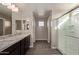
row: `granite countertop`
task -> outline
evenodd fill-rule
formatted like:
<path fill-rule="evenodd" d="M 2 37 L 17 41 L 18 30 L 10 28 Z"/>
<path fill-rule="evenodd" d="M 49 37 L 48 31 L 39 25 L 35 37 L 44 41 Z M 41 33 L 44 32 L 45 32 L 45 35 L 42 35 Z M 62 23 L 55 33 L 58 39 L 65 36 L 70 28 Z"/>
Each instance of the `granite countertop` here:
<path fill-rule="evenodd" d="M 25 34 L 17 35 L 10 37 L 8 37 L 4 39 L 0 40 L 0 52 L 4 50 L 17 42 L 18 42 L 24 38 L 25 37 L 31 34 L 29 33 L 30 34 Z"/>

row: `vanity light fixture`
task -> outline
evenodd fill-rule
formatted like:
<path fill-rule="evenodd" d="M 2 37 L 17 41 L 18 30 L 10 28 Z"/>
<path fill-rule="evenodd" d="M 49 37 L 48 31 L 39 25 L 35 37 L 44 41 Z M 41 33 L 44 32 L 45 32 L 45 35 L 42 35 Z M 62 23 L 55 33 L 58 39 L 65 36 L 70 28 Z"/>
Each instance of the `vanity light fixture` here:
<path fill-rule="evenodd" d="M 8 9 L 12 9 L 16 7 L 15 6 L 14 4 L 12 5 L 8 5 L 7 7 Z"/>
<path fill-rule="evenodd" d="M 10 9 L 15 12 L 18 12 L 18 8 L 14 6 L 16 5 L 13 4 L 6 7 L 9 9 Z"/>
<path fill-rule="evenodd" d="M 18 8 L 16 7 L 11 10 L 17 12 L 18 12 Z"/>
<path fill-rule="evenodd" d="M 18 12 L 18 8 L 16 7 L 14 6 L 16 5 L 11 5 L 13 6 L 7 6 L 8 9 L 10 9 L 15 12 Z"/>
<path fill-rule="evenodd" d="M 19 8 L 14 5 L 15 4 L 8 3 L 3 3 L 1 4 L 7 7 L 7 8 L 12 10 L 12 11 L 16 12 L 20 11 L 17 9 Z"/>
<path fill-rule="evenodd" d="M 2 5 L 6 6 L 10 6 L 12 4 L 10 3 L 2 3 Z"/>

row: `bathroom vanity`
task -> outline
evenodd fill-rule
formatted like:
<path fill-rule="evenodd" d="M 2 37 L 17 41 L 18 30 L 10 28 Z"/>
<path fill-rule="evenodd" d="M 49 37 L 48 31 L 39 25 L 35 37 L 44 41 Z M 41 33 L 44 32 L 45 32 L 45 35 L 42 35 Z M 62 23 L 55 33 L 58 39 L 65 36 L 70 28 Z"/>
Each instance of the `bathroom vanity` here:
<path fill-rule="evenodd" d="M 23 35 L 19 35 L 9 38 L 5 39 L 1 41 L 0 42 L 0 55 L 22 55 L 26 54 L 27 50 L 29 49 L 30 43 L 30 34 L 26 35 L 21 34 Z M 2 46 L 1 44 L 2 42 Z"/>
<path fill-rule="evenodd" d="M 16 13 L 9 9 L 4 6 L 5 5 L 0 4 L 0 55 L 22 55 L 26 54 L 27 50 L 29 49 L 30 43 L 30 33 L 31 32 L 27 31 L 26 27 L 27 28 L 26 24 L 26 20 L 25 20 L 20 19 L 23 17 L 21 16 L 20 16 L 21 18 L 18 17 L 18 18 L 16 17 L 20 15 L 18 14 L 20 13 L 17 14 L 19 15 L 16 16 Z"/>

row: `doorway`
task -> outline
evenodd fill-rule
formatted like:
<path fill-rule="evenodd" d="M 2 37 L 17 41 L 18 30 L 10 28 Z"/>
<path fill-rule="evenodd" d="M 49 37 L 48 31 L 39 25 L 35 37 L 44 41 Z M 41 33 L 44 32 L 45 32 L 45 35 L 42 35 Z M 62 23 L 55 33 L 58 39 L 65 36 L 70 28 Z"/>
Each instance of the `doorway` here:
<path fill-rule="evenodd" d="M 48 33 L 47 24 L 47 20 L 43 19 L 37 19 L 39 20 L 35 20 L 35 40 L 47 40 L 48 38 Z"/>

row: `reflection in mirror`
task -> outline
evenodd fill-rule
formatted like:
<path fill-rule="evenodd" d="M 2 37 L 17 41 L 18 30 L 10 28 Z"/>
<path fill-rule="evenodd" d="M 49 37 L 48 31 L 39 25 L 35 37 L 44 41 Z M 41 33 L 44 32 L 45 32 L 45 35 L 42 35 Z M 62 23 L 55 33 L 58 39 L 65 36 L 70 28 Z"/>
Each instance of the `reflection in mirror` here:
<path fill-rule="evenodd" d="M 5 34 L 8 35 L 6 34 L 11 34 L 12 32 L 12 20 L 8 19 L 7 19 L 3 22 L 5 23 L 4 27 L 5 25 Z"/>
<path fill-rule="evenodd" d="M 3 34 L 3 21 L 4 20 L 0 19 L 0 36 L 4 35 Z"/>
<path fill-rule="evenodd" d="M 0 36 L 12 34 L 12 11 L 5 6 L 0 3 Z"/>
<path fill-rule="evenodd" d="M 22 30 L 21 25 L 21 20 L 16 20 L 16 30 Z"/>

